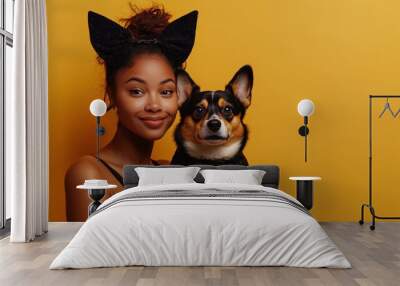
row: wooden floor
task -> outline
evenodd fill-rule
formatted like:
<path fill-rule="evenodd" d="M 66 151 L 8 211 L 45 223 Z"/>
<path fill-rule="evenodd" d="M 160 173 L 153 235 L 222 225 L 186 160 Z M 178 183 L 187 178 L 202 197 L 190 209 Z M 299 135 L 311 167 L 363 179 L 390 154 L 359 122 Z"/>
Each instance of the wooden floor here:
<path fill-rule="evenodd" d="M 329 235 L 344 253 L 352 264 L 353 268 L 348 270 L 330 269 L 312 269 L 281 267 L 130 267 L 75 270 L 48 270 L 49 264 L 73 236 L 80 227 L 82 223 L 50 223 L 48 234 L 32 243 L 10 244 L 8 238 L 0 240 L 0 286 L 35 285 L 69 286 L 82 285 L 138 285 L 142 286 L 159 285 L 175 286 L 184 285 L 253 285 L 257 286 L 266 285 L 377 285 L 400 285 L 400 223 L 378 223 L 377 228 L 374 232 L 370 231 L 367 225 L 361 226 L 355 223 L 323 223 L 322 225 Z"/>

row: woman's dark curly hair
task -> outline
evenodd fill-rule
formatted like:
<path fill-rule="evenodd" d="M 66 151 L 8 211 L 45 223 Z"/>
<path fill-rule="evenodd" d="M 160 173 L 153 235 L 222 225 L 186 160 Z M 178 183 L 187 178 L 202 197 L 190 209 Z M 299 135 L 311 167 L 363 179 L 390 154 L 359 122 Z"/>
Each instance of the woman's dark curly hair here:
<path fill-rule="evenodd" d="M 136 39 L 150 39 L 157 38 L 167 26 L 172 15 L 165 11 L 163 7 L 158 5 L 153 5 L 152 7 L 143 9 L 131 4 L 129 4 L 134 16 L 120 20 L 132 35 Z M 114 105 L 115 83 L 115 75 L 119 69 L 131 66 L 134 62 L 135 56 L 142 54 L 158 54 L 163 55 L 175 71 L 180 66 L 175 66 L 162 52 L 159 46 L 152 44 L 140 44 L 133 46 L 128 46 L 111 60 L 105 61 L 98 57 L 97 60 L 105 66 L 105 78 L 106 84 L 105 93 L 105 97 L 108 95 L 111 102 L 110 110 Z"/>

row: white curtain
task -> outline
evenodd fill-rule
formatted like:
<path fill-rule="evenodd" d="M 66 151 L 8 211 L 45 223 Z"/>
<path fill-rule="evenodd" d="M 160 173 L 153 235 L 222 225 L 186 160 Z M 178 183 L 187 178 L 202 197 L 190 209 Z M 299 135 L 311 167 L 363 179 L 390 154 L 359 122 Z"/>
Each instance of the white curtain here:
<path fill-rule="evenodd" d="M 46 232 L 48 228 L 48 99 L 48 72 L 46 6 L 45 0 L 19 0 L 15 2 L 14 35 L 14 51 L 13 91 L 10 96 L 6 97 L 6 155 L 5 159 L 6 169 L 6 187 L 11 189 L 11 231 L 10 242 L 26 242 L 30 241 Z"/>

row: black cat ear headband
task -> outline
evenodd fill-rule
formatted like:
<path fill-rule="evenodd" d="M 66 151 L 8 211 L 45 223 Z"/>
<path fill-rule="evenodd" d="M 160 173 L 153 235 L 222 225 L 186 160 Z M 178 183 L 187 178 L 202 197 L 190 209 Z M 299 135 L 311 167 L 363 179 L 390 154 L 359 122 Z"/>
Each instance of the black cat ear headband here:
<path fill-rule="evenodd" d="M 188 57 L 192 49 L 194 44 L 198 11 L 193 11 L 183 16 L 168 24 L 159 37 L 152 39 L 135 39 L 133 35 L 125 28 L 111 20 L 90 10 L 88 13 L 88 20 L 90 35 L 90 40 L 93 47 L 99 56 L 106 61 L 112 57 L 116 53 L 125 49 L 127 45 L 150 44 L 154 44 L 159 46 L 164 54 L 176 65 L 181 65 Z"/>

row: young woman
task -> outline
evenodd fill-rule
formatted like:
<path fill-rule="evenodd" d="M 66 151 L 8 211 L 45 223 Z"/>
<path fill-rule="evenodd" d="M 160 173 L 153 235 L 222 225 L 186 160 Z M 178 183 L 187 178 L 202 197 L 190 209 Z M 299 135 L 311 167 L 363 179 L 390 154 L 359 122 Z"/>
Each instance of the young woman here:
<path fill-rule="evenodd" d="M 91 42 L 105 68 L 106 88 L 106 95 L 110 104 L 108 109 L 115 108 L 119 119 L 116 133 L 110 143 L 100 150 L 100 158 L 90 155 L 83 156 L 67 170 L 65 181 L 67 216 L 67 221 L 83 221 L 87 218 L 88 206 L 91 202 L 86 191 L 76 189 L 77 185 L 81 184 L 87 179 L 105 179 L 111 184 L 117 184 L 119 188 L 106 194 L 105 199 L 122 189 L 122 169 L 125 164 L 159 164 L 151 158 L 154 141 L 162 137 L 174 121 L 178 107 L 178 99 L 175 74 L 176 69 L 180 68 L 190 53 L 194 43 L 197 15 L 197 10 L 169 23 L 170 15 L 162 8 L 154 6 L 150 8 L 141 10 L 134 8 L 134 16 L 124 20 L 124 27 L 94 12 L 89 12 L 89 26 Z"/>

